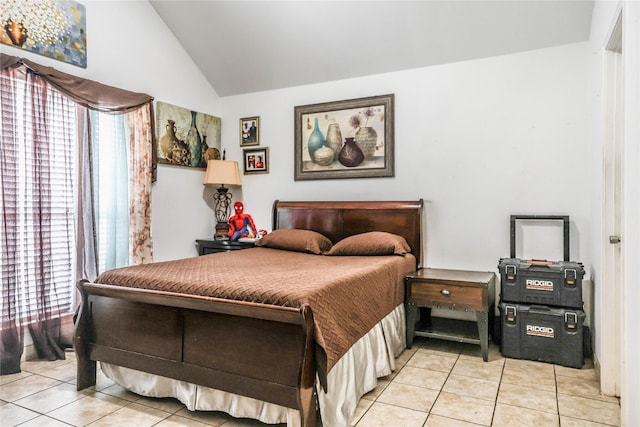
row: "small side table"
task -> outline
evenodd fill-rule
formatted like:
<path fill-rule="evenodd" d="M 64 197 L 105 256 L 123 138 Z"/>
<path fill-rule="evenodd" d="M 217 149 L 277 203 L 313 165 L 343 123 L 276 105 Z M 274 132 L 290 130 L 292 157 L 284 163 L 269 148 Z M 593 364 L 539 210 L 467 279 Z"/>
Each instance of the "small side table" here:
<path fill-rule="evenodd" d="M 198 239 L 196 241 L 198 249 L 198 255 L 200 256 L 215 253 L 232 251 L 233 250 L 240 250 L 250 248 L 254 246 L 254 242 L 243 242 L 226 240 L 204 239 Z"/>
<path fill-rule="evenodd" d="M 495 289 L 496 275 L 491 272 L 468 271 L 425 268 L 405 276 L 405 291 L 407 348 L 411 348 L 414 335 L 476 344 L 480 344 L 484 361 L 488 361 L 488 341 L 489 333 L 493 328 L 493 314 L 495 298 Z M 446 308 L 459 311 L 474 311 L 476 315 L 477 327 L 477 333 L 464 330 L 464 321 L 451 321 L 447 323 L 445 318 L 439 325 L 432 321 L 430 314 L 431 308 Z M 428 307 L 424 312 L 426 318 L 422 328 L 416 329 L 416 320 L 418 307 Z"/>

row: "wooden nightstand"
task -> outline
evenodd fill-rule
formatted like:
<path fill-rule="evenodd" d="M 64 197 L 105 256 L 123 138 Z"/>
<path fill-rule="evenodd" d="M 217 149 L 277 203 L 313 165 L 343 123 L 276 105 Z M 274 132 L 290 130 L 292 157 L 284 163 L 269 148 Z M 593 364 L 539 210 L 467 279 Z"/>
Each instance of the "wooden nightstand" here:
<path fill-rule="evenodd" d="M 491 272 L 484 272 L 425 268 L 405 276 L 405 301 L 407 324 L 406 330 L 407 338 L 407 348 L 411 348 L 414 335 L 478 344 L 481 348 L 484 362 L 488 360 L 488 341 L 489 333 L 493 328 L 493 321 L 496 275 Z M 442 308 L 461 311 L 472 311 L 476 313 L 477 329 L 468 327 L 468 322 L 450 319 L 432 319 L 430 315 L 431 308 Z M 420 327 L 416 330 L 416 320 L 418 307 L 427 307 L 423 312 L 423 318 Z"/>
<path fill-rule="evenodd" d="M 240 250 L 250 248 L 254 246 L 254 242 L 244 242 L 225 240 L 203 239 L 196 240 L 198 251 L 199 256 L 215 253 L 232 251 L 233 250 Z"/>

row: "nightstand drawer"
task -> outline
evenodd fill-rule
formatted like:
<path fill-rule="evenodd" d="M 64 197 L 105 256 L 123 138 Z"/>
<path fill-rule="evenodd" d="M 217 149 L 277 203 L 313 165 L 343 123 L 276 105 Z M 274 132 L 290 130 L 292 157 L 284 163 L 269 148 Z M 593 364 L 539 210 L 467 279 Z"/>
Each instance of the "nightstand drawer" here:
<path fill-rule="evenodd" d="M 408 301 L 420 305 L 425 305 L 440 308 L 465 309 L 470 310 L 487 311 L 486 300 L 483 296 L 484 289 L 480 287 L 457 286 L 448 284 L 426 283 L 419 283 L 413 282 L 409 290 Z"/>

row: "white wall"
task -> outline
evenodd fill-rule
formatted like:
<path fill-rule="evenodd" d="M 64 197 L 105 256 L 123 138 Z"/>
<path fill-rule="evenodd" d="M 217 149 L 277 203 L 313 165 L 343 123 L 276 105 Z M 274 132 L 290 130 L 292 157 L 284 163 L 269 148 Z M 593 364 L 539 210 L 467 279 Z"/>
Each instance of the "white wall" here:
<path fill-rule="evenodd" d="M 24 50 L 1 45 L 2 52 L 16 56 L 24 57 L 59 70 L 132 91 L 148 93 L 158 100 L 214 115 L 220 116 L 219 97 L 147 1 L 81 1 L 86 7 L 88 57 L 86 69 L 36 55 Z M 158 165 L 158 179 L 152 190 L 152 228 L 155 261 L 197 255 L 194 244 L 194 238 L 211 236 L 213 232 L 212 212 L 207 203 L 202 184 L 204 171 L 196 169 Z"/>
<path fill-rule="evenodd" d="M 426 199 L 432 202 L 427 206 L 428 228 L 426 265 L 434 267 L 495 270 L 499 258 L 509 256 L 509 215 L 514 213 L 569 214 L 572 220 L 572 259 L 589 262 L 589 170 L 585 166 L 591 129 L 588 89 L 588 44 L 582 43 L 530 52 L 287 89 L 221 98 L 224 126 L 222 136 L 228 158 L 242 161 L 237 125 L 239 118 L 257 115 L 261 117 L 261 145 L 270 148 L 270 174 L 243 176 L 242 192 L 247 212 L 252 214 L 258 227 L 270 228 L 272 200 Z M 304 181 L 294 181 L 294 106 L 384 94 L 395 93 L 395 135 L 396 173 L 394 178 Z"/>
<path fill-rule="evenodd" d="M 587 44 L 581 44 L 361 78 L 220 99 L 147 2 L 87 1 L 88 67 L 84 69 L 2 45 L 3 51 L 53 66 L 57 69 L 134 91 L 150 93 L 155 99 L 223 117 L 222 143 L 230 159 L 242 160 L 238 131 L 238 118 L 261 115 L 261 145 L 270 147 L 270 174 L 245 176 L 242 189 L 234 189 L 261 228 L 271 229 L 271 206 L 274 199 L 423 199 L 433 201 L 428 207 L 427 266 L 494 270 L 499 257 L 508 256 L 508 215 L 514 213 L 569 213 L 573 219 L 572 258 L 587 261 L 588 172 L 582 167 L 587 159 L 584 144 L 589 131 L 586 85 Z M 395 93 L 395 134 L 396 172 L 395 178 L 306 181 L 293 181 L 293 106 L 376 95 Z M 155 260 L 162 260 L 195 255 L 194 239 L 213 234 L 213 215 L 209 205 L 211 190 L 202 188 L 202 170 L 158 165 L 158 181 L 153 188 L 153 231 Z"/>

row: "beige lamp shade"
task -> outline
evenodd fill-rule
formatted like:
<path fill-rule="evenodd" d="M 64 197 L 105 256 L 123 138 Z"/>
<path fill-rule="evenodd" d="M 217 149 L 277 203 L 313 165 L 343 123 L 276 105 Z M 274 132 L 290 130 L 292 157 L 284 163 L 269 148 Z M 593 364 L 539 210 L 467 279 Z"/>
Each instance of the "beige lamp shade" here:
<path fill-rule="evenodd" d="M 241 182 L 238 164 L 236 161 L 219 160 L 208 160 L 206 171 L 203 184 L 206 185 L 218 185 L 241 186 Z"/>

